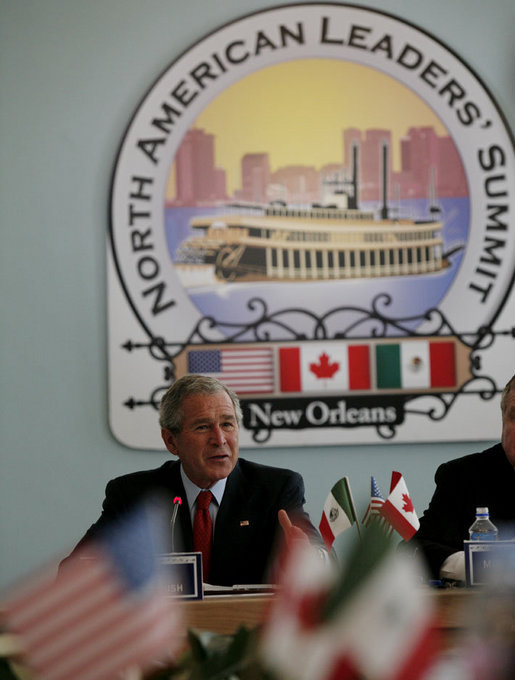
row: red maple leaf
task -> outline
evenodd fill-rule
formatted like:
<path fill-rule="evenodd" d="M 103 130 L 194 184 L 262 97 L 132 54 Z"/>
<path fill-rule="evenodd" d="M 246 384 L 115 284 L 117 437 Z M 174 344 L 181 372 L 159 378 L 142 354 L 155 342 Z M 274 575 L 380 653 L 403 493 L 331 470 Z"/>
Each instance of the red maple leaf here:
<path fill-rule="evenodd" d="M 404 512 L 414 512 L 414 507 L 410 497 L 406 494 L 402 494 L 403 504 L 403 508 Z"/>
<path fill-rule="evenodd" d="M 324 351 L 319 357 L 318 363 L 311 363 L 309 368 L 311 372 L 315 374 L 317 378 L 331 378 L 339 370 L 340 366 L 338 362 L 330 363 L 329 361 L 329 357 Z"/>

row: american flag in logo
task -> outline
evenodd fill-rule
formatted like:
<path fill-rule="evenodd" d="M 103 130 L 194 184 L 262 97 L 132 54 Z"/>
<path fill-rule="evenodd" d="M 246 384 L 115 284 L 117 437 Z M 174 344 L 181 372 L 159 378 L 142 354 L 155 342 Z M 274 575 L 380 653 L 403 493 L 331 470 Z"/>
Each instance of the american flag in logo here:
<path fill-rule="evenodd" d="M 274 392 L 274 356 L 272 347 L 262 347 L 251 346 L 239 348 L 221 348 L 189 350 L 188 355 L 188 372 L 207 375 L 217 378 L 237 394 L 270 393 Z"/>
<path fill-rule="evenodd" d="M 159 576 L 156 550 L 161 551 L 154 541 L 154 517 L 147 514 L 147 508 L 142 506 L 108 529 L 104 534 L 71 558 L 56 580 L 54 568 L 46 568 L 13 590 L 0 605 L 2 625 L 17 637 L 24 652 L 24 660 L 39 680 L 111 680 L 129 667 L 147 669 L 162 661 L 170 662 L 172 653 L 183 640 L 183 634 L 180 610 L 167 597 Z"/>

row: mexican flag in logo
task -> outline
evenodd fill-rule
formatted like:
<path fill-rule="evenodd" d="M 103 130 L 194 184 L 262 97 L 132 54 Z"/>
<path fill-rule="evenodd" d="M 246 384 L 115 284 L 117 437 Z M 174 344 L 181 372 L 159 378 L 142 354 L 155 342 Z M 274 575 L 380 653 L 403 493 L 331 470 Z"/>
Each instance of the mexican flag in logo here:
<path fill-rule="evenodd" d="M 411 340 L 407 342 L 378 344 L 375 349 L 377 389 L 393 388 L 416 389 L 454 387 L 456 383 L 455 346 L 453 342 L 436 342 L 421 340 Z"/>

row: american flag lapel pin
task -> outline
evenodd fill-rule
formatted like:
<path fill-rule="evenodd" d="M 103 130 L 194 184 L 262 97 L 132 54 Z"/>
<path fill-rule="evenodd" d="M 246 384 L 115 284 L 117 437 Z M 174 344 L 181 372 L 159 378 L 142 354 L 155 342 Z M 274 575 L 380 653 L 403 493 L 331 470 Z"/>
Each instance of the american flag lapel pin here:
<path fill-rule="evenodd" d="M 249 526 L 249 520 L 241 520 L 240 523 L 240 527 Z"/>

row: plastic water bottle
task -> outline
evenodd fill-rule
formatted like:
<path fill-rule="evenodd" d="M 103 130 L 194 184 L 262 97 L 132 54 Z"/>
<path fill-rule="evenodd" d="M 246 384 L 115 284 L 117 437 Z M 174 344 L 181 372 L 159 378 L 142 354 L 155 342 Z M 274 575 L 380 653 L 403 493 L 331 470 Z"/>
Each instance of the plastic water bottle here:
<path fill-rule="evenodd" d="M 494 524 L 489 520 L 489 509 L 486 507 L 478 507 L 476 510 L 476 519 L 469 529 L 469 536 L 471 541 L 490 541 L 498 539 L 498 531 Z"/>

